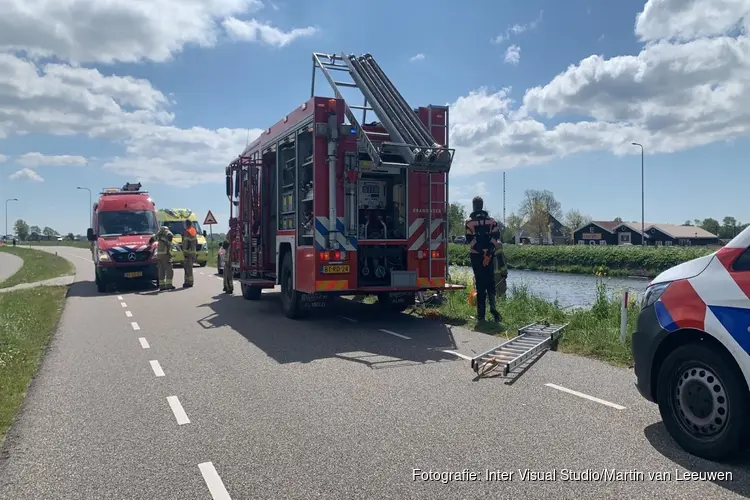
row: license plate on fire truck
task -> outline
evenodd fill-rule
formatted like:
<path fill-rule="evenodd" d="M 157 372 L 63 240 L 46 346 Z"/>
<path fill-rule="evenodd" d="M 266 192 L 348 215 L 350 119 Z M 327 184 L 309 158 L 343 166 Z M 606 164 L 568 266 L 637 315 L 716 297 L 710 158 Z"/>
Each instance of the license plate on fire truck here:
<path fill-rule="evenodd" d="M 132 272 L 126 273 L 124 274 L 125 278 L 133 278 L 142 277 L 142 274 L 144 274 L 140 271 L 136 272 Z"/>
<path fill-rule="evenodd" d="M 345 274 L 350 272 L 350 265 L 323 265 L 322 268 L 322 274 Z"/>

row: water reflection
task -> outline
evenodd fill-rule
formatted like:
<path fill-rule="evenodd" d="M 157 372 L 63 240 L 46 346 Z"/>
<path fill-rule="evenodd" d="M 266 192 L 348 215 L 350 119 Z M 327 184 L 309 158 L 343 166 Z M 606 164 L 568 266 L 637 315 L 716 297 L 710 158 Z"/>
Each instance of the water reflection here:
<path fill-rule="evenodd" d="M 530 292 L 552 301 L 557 299 L 562 307 L 583 307 L 590 306 L 596 299 L 596 276 L 517 270 L 509 270 L 509 288 L 515 285 L 526 285 Z M 639 295 L 644 291 L 649 280 L 634 278 L 603 278 L 611 295 L 626 289 Z M 471 276 L 471 269 L 463 266 L 451 266 L 451 276 L 463 275 Z"/>

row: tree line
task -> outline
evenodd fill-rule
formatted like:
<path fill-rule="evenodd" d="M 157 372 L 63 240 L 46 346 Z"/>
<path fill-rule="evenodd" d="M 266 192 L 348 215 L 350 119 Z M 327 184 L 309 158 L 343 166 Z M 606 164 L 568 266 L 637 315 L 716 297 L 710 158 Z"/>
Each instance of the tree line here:
<path fill-rule="evenodd" d="M 501 225 L 503 243 L 514 243 L 516 233 L 522 228 L 531 236 L 541 239 L 552 232 L 551 228 L 554 224 L 550 216 L 562 224 L 561 230 L 571 239 L 574 231 L 589 222 L 596 219 L 575 209 L 571 210 L 566 213 L 562 210 L 562 206 L 550 190 L 525 190 L 523 198 L 517 209 L 508 215 L 504 225 L 502 215 L 486 209 Z M 681 225 L 699 227 L 717 236 L 721 239 L 731 239 L 750 225 L 750 223 L 741 223 L 733 216 L 725 216 L 721 223 L 715 219 L 711 218 L 688 220 Z M 464 235 L 464 221 L 468 218 L 469 214 L 463 205 L 456 203 L 451 203 L 449 208 L 450 240 L 453 241 L 456 236 Z M 616 217 L 613 222 L 624 222 L 620 217 Z"/>
<path fill-rule="evenodd" d="M 17 238 L 22 241 L 32 240 L 42 236 L 49 238 L 55 237 L 55 238 L 60 236 L 59 232 L 48 226 L 42 227 L 35 225 L 30 225 L 22 219 L 18 219 L 14 224 L 14 233 Z M 72 233 L 68 233 L 65 238 L 66 239 L 74 240 L 76 236 Z"/>

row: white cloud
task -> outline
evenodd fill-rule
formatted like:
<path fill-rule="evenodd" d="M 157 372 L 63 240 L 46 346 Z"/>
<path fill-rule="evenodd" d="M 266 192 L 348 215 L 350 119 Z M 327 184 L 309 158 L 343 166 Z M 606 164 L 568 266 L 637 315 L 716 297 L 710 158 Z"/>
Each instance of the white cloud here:
<path fill-rule="evenodd" d="M 280 29 L 270 25 L 262 23 L 254 19 L 247 21 L 242 21 L 234 17 L 230 17 L 222 22 L 223 26 L 229 36 L 237 41 L 259 42 L 278 47 L 283 47 L 291 43 L 298 38 L 306 37 L 314 35 L 318 31 L 315 27 L 295 28 L 286 32 Z"/>
<path fill-rule="evenodd" d="M 566 69 L 547 84 L 527 90 L 519 107 L 511 98 L 509 89 L 494 91 L 482 88 L 458 99 L 451 107 L 451 140 L 457 150 L 453 173 L 458 176 L 539 163 L 577 153 L 600 150 L 623 154 L 640 152 L 630 144 L 633 140 L 642 143 L 648 153 L 668 153 L 748 135 L 750 131 L 750 109 L 745 105 L 750 99 L 750 41 L 745 31 L 748 27 L 748 0 L 733 2 L 718 0 L 691 1 L 649 0 L 638 18 L 636 29 L 639 36 L 650 41 L 637 55 L 619 56 L 608 59 L 595 54 Z M 573 116 L 582 117 L 577 121 L 565 121 Z"/>
<path fill-rule="evenodd" d="M 4 0 L 0 25 L 0 51 L 23 51 L 34 57 L 56 57 L 65 61 L 111 63 L 116 61 L 133 62 L 144 59 L 160 62 L 168 60 L 188 44 L 209 48 L 218 42 L 220 29 L 218 21 L 227 17 L 257 11 L 263 4 L 258 0 L 81 0 Z"/>
<path fill-rule="evenodd" d="M 16 161 L 17 164 L 27 167 L 33 168 L 41 166 L 78 166 L 87 164 L 87 159 L 81 156 L 63 155 L 46 155 L 36 152 L 31 152 L 20 156 Z"/>
<path fill-rule="evenodd" d="M 144 180 L 188 187 L 209 180 L 220 180 L 222 169 L 234 155 L 239 154 L 247 141 L 247 129 L 228 129 L 210 130 L 203 128 L 182 129 L 171 125 L 174 115 L 170 112 L 168 99 L 147 81 L 130 77 L 105 76 L 96 70 L 59 64 L 38 65 L 9 54 L 0 54 L 0 137 L 14 133 L 23 134 L 80 135 L 113 141 L 123 146 L 126 154 L 104 162 L 104 167 L 125 174 L 141 175 Z M 24 157 L 26 164 L 59 164 L 66 161 L 76 164 L 86 163 L 83 157 L 43 157 L 37 153 Z M 256 137 L 261 131 L 250 131 Z"/>
<path fill-rule="evenodd" d="M 506 50 L 504 58 L 504 62 L 509 64 L 516 65 L 520 62 L 520 47 L 517 45 L 510 45 Z"/>
<path fill-rule="evenodd" d="M 3 163 L 7 161 L 8 159 L 9 158 L 5 155 L 0 154 L 0 163 Z"/>
<path fill-rule="evenodd" d="M 414 62 L 418 61 L 423 60 L 425 59 L 425 55 L 421 53 L 415 55 L 410 58 L 410 62 Z"/>
<path fill-rule="evenodd" d="M 499 35 L 492 39 L 492 43 L 499 44 L 504 43 L 514 36 L 519 35 L 527 31 L 531 31 L 537 28 L 542 19 L 543 11 L 540 11 L 539 16 L 534 20 L 526 24 L 515 24 L 507 28 L 503 34 Z"/>
<path fill-rule="evenodd" d="M 20 180 L 24 179 L 29 180 L 35 182 L 43 182 L 44 180 L 40 175 L 33 170 L 29 168 L 23 168 L 23 169 L 16 171 L 8 177 L 12 180 Z"/>

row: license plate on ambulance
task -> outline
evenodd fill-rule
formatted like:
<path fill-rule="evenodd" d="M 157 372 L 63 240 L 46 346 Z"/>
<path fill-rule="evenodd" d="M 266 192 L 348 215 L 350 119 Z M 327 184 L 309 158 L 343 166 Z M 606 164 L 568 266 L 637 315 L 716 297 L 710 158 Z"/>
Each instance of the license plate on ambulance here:
<path fill-rule="evenodd" d="M 322 274 L 345 274 L 350 272 L 350 265 L 323 265 L 322 268 Z"/>
<path fill-rule="evenodd" d="M 124 274 L 125 278 L 133 278 L 142 277 L 143 273 L 140 271 L 138 272 L 132 272 L 126 273 Z"/>

